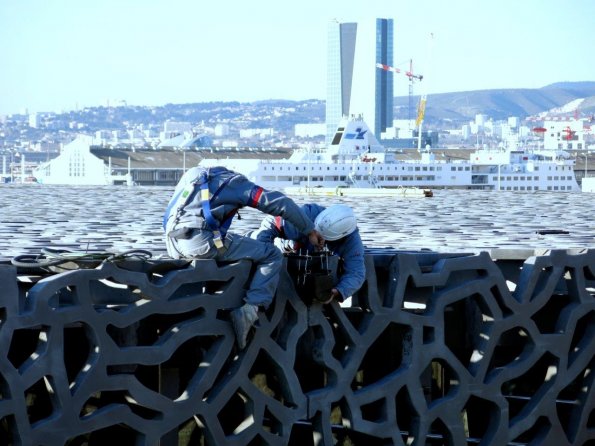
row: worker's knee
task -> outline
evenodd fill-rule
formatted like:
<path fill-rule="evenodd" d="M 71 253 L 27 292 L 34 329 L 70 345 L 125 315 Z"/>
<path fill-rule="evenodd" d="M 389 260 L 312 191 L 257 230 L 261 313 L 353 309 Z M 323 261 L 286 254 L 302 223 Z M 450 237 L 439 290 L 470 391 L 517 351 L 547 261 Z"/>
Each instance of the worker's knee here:
<path fill-rule="evenodd" d="M 268 260 L 272 262 L 282 262 L 283 256 L 282 252 L 273 244 L 267 243 L 266 254 Z"/>

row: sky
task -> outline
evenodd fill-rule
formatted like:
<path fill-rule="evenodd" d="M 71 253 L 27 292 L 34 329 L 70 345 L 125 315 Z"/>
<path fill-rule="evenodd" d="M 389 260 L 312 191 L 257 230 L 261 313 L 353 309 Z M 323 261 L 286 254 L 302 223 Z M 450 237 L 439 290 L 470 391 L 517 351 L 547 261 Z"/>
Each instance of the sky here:
<path fill-rule="evenodd" d="M 595 0 L 422 0 L 410 1 L 368 0 L 361 2 L 338 0 L 254 0 L 203 1 L 194 0 L 0 0 L 0 114 L 64 111 L 119 103 L 160 106 L 165 104 L 222 101 L 246 102 L 270 99 L 326 99 L 326 43 L 328 22 L 333 19 L 345 22 L 357 22 L 381 17 L 394 19 L 394 66 L 406 70 L 411 59 L 415 70 L 425 78 L 413 88 L 415 95 L 499 88 L 540 88 L 557 81 L 595 81 L 595 59 L 593 55 L 595 40 Z M 408 95 L 408 79 L 397 74 L 395 78 L 395 96 Z"/>

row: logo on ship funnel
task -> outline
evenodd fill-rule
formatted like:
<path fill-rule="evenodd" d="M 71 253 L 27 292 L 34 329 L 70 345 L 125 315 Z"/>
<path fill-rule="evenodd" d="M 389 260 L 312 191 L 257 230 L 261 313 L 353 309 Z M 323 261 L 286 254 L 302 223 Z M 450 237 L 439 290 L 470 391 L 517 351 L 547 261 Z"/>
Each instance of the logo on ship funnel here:
<path fill-rule="evenodd" d="M 367 131 L 368 130 L 362 130 L 361 126 L 360 128 L 356 128 L 356 132 L 354 133 L 346 133 L 345 136 L 346 139 L 364 139 L 364 136 Z"/>

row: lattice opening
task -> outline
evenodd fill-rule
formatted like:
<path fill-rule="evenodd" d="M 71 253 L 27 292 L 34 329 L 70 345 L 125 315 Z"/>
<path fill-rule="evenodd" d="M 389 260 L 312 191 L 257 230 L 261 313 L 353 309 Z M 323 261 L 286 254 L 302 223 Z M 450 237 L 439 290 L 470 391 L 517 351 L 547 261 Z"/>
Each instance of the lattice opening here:
<path fill-rule="evenodd" d="M 53 414 L 54 410 L 52 394 L 54 393 L 50 378 L 44 376 L 35 383 L 24 392 L 27 409 L 27 413 L 30 424 L 33 424 L 49 417 Z"/>
<path fill-rule="evenodd" d="M 311 391 L 323 388 L 327 383 L 327 370 L 323 362 L 323 354 L 326 348 L 330 348 L 325 344 L 323 331 L 320 326 L 311 326 L 300 338 L 297 345 L 297 355 L 294 369 L 299 380 L 303 393 L 307 393 Z"/>
<path fill-rule="evenodd" d="M 0 372 L 0 402 L 4 400 L 8 400 L 12 398 L 12 393 L 10 387 L 2 374 Z"/>
<path fill-rule="evenodd" d="M 589 414 L 588 419 L 586 425 L 587 428 L 591 429 L 595 428 L 595 409 L 592 409 Z"/>
<path fill-rule="evenodd" d="M 530 411 L 532 407 L 536 407 L 541 399 L 545 394 L 546 390 L 552 386 L 556 379 L 558 372 L 559 360 L 549 352 L 545 352 L 523 375 L 503 383 L 501 391 L 503 396 L 507 399 L 509 406 L 509 420 L 513 423 L 525 416 L 525 412 Z"/>
<path fill-rule="evenodd" d="M 570 343 L 568 354 L 569 368 L 573 365 L 574 361 L 584 355 L 586 350 L 591 346 L 593 338 L 595 337 L 595 311 L 591 311 L 580 318 L 576 323 L 571 344 Z"/>
<path fill-rule="evenodd" d="M 439 444 L 443 446 L 457 446 L 453 441 L 452 434 L 446 425 L 441 419 L 437 418 L 432 423 L 429 429 L 429 434 L 426 439 L 426 445 L 435 445 Z"/>
<path fill-rule="evenodd" d="M 236 393 L 228 399 L 226 403 L 217 414 L 217 418 L 220 426 L 225 436 L 229 436 L 235 433 L 239 433 L 252 426 L 255 422 L 260 424 L 261 420 L 254 420 L 253 416 L 254 412 L 254 403 L 250 397 L 244 394 Z"/>
<path fill-rule="evenodd" d="M 267 432 L 271 434 L 274 434 L 280 437 L 284 433 L 285 429 L 283 424 L 276 416 L 273 411 L 271 411 L 269 406 L 266 406 L 264 412 L 263 423 L 261 427 Z"/>
<path fill-rule="evenodd" d="M 438 401 L 445 397 L 459 386 L 459 378 L 455 371 L 447 362 L 442 359 L 434 359 L 422 373 L 420 377 L 420 384 L 424 391 L 428 407 L 432 407 Z"/>
<path fill-rule="evenodd" d="M 42 326 L 34 328 L 15 329 L 12 333 L 10 346 L 8 350 L 8 359 L 16 369 L 20 369 L 28 363 L 38 361 L 40 356 L 44 354 L 47 350 L 47 345 L 49 326 Z"/>
<path fill-rule="evenodd" d="M 501 410 L 494 402 L 475 396 L 471 396 L 465 405 L 462 412 L 462 419 L 464 420 L 466 436 L 471 439 L 480 440 L 486 444 L 490 444 L 493 437 L 496 433 L 497 428 L 500 424 Z"/>
<path fill-rule="evenodd" d="M 413 276 L 406 276 L 406 284 L 403 290 L 402 300 L 401 305 L 403 310 L 414 312 L 425 312 L 429 302 L 437 289 L 437 287 L 431 286 L 421 286 L 415 283 L 415 280 Z M 393 306 L 393 302 L 385 302 L 384 306 L 391 307 Z M 397 301 L 400 299 L 396 296 Z M 402 278 L 397 279 L 402 281 Z"/>
<path fill-rule="evenodd" d="M 285 375 L 285 371 L 282 365 L 273 359 L 268 352 L 261 350 L 248 373 L 249 378 L 258 390 L 262 393 L 264 397 L 271 398 L 277 401 L 286 407 L 292 408 L 296 406 L 296 402 L 292 400 L 292 396 Z M 287 373 L 292 373 L 289 369 Z"/>
<path fill-rule="evenodd" d="M 581 418 L 581 412 L 585 409 L 585 405 L 589 403 L 587 390 L 592 388 L 594 378 L 593 373 L 595 365 L 595 360 L 591 360 L 587 367 L 578 374 L 574 380 L 561 390 L 556 399 L 556 410 L 561 425 L 564 430 L 569 442 L 574 443 Z"/>
<path fill-rule="evenodd" d="M 371 385 L 385 378 L 400 368 L 403 360 L 404 350 L 410 348 L 405 345 L 411 334 L 411 327 L 404 325 L 390 322 L 387 326 L 385 330 L 370 344 L 359 366 L 359 370 L 351 384 L 352 389 L 355 390 Z M 391 349 L 386 347 L 391 345 Z"/>
<path fill-rule="evenodd" d="M 204 420 L 201 420 L 197 415 L 179 425 L 178 427 L 162 437 L 162 440 L 166 445 L 168 441 L 179 446 L 204 446 L 208 444 L 205 437 Z"/>
<path fill-rule="evenodd" d="M 88 338 L 92 335 L 92 330 L 90 326 L 82 322 L 70 327 L 65 327 L 63 331 L 63 355 L 66 373 L 69 384 L 73 391 L 76 386 L 77 377 L 89 371 L 91 359 L 94 355 L 94 351 L 97 345 Z"/>
<path fill-rule="evenodd" d="M 521 357 L 527 356 L 534 347 L 533 341 L 522 327 L 514 327 L 501 334 L 492 353 L 489 368 L 488 366 L 489 373 L 495 373 L 500 371 L 513 362 L 521 359 Z"/>
<path fill-rule="evenodd" d="M 14 415 L 9 415 L 0 419 L 0 444 L 5 445 L 9 445 L 18 444 L 16 440 L 20 438 L 18 431 L 17 426 Z"/>
<path fill-rule="evenodd" d="M 381 398 L 377 400 L 366 404 L 361 405 L 361 410 L 362 418 L 367 421 L 371 422 L 380 423 L 386 422 L 388 418 L 387 409 L 386 398 Z"/>
<path fill-rule="evenodd" d="M 489 309 L 482 296 L 478 294 L 474 294 L 473 296 L 453 303 L 444 308 L 444 342 L 446 346 L 458 359 L 465 368 L 469 368 L 470 363 L 479 361 L 483 356 L 483 351 L 486 343 L 484 339 L 489 339 L 494 318 Z"/>
<path fill-rule="evenodd" d="M 538 311 L 533 314 L 532 318 L 535 322 L 539 330 L 543 334 L 552 334 L 558 332 L 557 326 L 559 318 L 565 308 L 572 303 L 571 299 L 565 295 L 554 294 L 550 298 Z M 564 327 L 560 327 L 561 330 Z"/>

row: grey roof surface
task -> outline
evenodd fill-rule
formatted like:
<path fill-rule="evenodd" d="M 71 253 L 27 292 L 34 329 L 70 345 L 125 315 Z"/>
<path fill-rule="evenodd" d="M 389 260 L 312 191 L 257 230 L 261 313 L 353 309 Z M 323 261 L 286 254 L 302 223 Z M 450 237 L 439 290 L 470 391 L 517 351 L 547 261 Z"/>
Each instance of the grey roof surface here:
<path fill-rule="evenodd" d="M 441 252 L 489 251 L 495 253 L 552 249 L 576 249 L 595 248 L 594 196 L 588 193 L 435 190 L 432 198 L 377 197 L 372 200 L 346 197 L 294 197 L 297 203 L 317 202 L 323 205 L 346 203 L 354 208 L 364 244 L 370 248 L 388 248 L 400 250 L 429 250 Z M 0 189 L 0 261 L 17 255 L 41 252 L 44 247 L 78 250 L 121 252 L 132 249 L 147 249 L 157 256 L 166 255 L 161 226 L 162 215 L 174 187 L 140 186 L 104 186 L 98 187 L 1 184 Z M 239 211 L 243 219 L 234 221 L 232 230 L 239 233 L 257 228 L 264 214 L 249 207 Z"/>
<path fill-rule="evenodd" d="M 184 162 L 187 167 L 196 165 L 203 159 L 214 159 L 237 158 L 239 157 L 248 159 L 263 158 L 273 159 L 288 158 L 291 151 L 288 149 L 284 150 L 280 149 L 267 151 L 255 150 L 215 149 L 187 150 L 151 150 L 133 151 L 113 149 L 96 148 L 92 148 L 91 153 L 100 158 L 107 164 L 111 158 L 112 167 L 119 168 L 128 168 L 128 158 L 130 157 L 131 168 L 135 169 L 148 168 L 146 169 L 167 168 L 183 168 Z"/>

